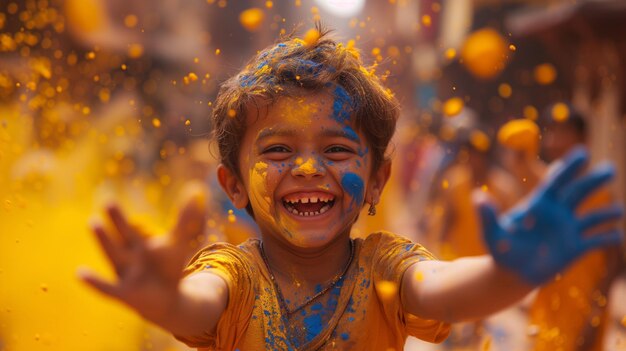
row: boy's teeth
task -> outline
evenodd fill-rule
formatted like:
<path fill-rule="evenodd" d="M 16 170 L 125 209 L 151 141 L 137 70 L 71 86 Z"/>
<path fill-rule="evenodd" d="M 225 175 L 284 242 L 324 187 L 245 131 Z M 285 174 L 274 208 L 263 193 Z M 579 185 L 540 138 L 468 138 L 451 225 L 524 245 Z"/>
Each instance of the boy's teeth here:
<path fill-rule="evenodd" d="M 321 207 L 318 211 L 312 211 L 300 212 L 295 208 L 291 206 L 292 202 L 286 202 L 287 204 L 287 210 L 292 213 L 299 216 L 306 216 L 304 217 L 320 215 L 326 212 L 330 209 L 331 205 L 330 204 L 326 204 Z"/>
<path fill-rule="evenodd" d="M 324 197 L 312 196 L 314 197 L 298 198 L 293 198 L 285 199 L 286 202 L 290 204 L 295 204 L 302 203 L 304 204 L 309 203 L 328 202 L 333 200 L 333 196 Z"/>

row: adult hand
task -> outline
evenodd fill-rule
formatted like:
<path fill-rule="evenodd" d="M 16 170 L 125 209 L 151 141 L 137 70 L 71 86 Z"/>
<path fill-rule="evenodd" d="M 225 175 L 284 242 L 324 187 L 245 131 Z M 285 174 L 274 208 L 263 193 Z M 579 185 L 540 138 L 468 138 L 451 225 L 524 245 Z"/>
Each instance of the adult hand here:
<path fill-rule="evenodd" d="M 492 255 L 497 263 L 515 272 L 528 282 L 535 285 L 543 284 L 587 252 L 594 249 L 618 244 L 624 239 L 620 230 L 612 230 L 586 237 L 585 232 L 595 226 L 620 218 L 623 214 L 623 208 L 615 205 L 600 209 L 580 217 L 576 217 L 575 210 L 583 200 L 605 183 L 614 177 L 614 168 L 609 165 L 598 166 L 582 177 L 576 178 L 589 160 L 585 148 L 577 148 L 556 164 L 546 178 L 530 196 L 529 200 L 498 219 L 494 207 L 487 202 L 479 202 L 479 209 L 482 220 L 485 239 Z"/>
<path fill-rule="evenodd" d="M 93 224 L 93 230 L 102 249 L 111 263 L 117 276 L 117 282 L 108 282 L 88 271 L 79 272 L 81 279 L 97 290 L 126 304 L 148 319 L 158 321 L 166 317 L 176 306 L 179 296 L 178 287 L 182 272 L 190 253 L 195 250 L 205 228 L 205 194 L 201 189 L 195 189 L 184 203 L 174 230 L 168 236 L 151 238 L 143 235 L 137 227 L 131 225 L 117 205 L 108 206 L 107 213 L 113 226 L 109 231 L 101 224 Z"/>

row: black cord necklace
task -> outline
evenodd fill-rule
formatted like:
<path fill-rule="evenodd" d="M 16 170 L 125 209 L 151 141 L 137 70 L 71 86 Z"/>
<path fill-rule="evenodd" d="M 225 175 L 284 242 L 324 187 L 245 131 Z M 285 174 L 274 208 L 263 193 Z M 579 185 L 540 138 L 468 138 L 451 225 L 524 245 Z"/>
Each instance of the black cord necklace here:
<path fill-rule="evenodd" d="M 354 258 L 354 241 L 350 238 L 350 257 L 347 263 L 341 273 L 333 278 L 333 280 L 323 289 L 300 305 L 293 309 L 289 309 L 285 300 L 284 299 L 282 292 L 277 282 L 270 266 L 264 250 L 262 240 L 260 243 L 260 253 L 270 275 L 271 280 L 277 293 L 281 306 L 289 317 L 290 316 L 308 306 L 336 286 L 339 281 L 345 276 Z"/>

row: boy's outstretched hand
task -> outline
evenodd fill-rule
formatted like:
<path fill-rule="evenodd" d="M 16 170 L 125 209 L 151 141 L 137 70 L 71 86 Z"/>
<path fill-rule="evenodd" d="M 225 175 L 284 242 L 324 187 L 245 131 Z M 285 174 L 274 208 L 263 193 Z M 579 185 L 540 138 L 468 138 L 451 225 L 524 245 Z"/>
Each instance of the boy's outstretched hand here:
<path fill-rule="evenodd" d="M 108 206 L 107 211 L 113 227 L 108 231 L 102 224 L 93 224 L 93 230 L 103 250 L 110 261 L 117 275 L 117 282 L 108 282 L 87 271 L 80 271 L 80 276 L 86 283 L 103 293 L 123 302 L 131 307 L 148 319 L 155 321 L 161 320 L 170 314 L 179 301 L 179 284 L 184 266 L 189 256 L 196 248 L 197 239 L 203 234 L 205 221 L 205 194 L 199 189 L 195 189 L 187 198 L 180 212 L 177 225 L 169 236 L 150 238 L 143 236 L 137 228 L 130 224 L 117 206 Z"/>
<path fill-rule="evenodd" d="M 584 233 L 595 226 L 613 220 L 619 219 L 623 214 L 623 209 L 616 205 L 600 209 L 580 217 L 576 217 L 575 210 L 582 201 L 614 176 L 614 169 L 609 165 L 598 166 L 582 177 L 576 177 L 589 161 L 585 148 L 577 148 L 556 165 L 544 181 L 523 205 L 498 218 L 493 207 L 484 201 L 478 205 L 482 220 L 485 239 L 493 257 L 497 263 L 517 273 L 531 284 L 538 285 L 545 283 L 575 260 L 590 250 L 606 246 L 617 245 L 623 240 L 621 231 L 616 230 L 588 236 Z"/>

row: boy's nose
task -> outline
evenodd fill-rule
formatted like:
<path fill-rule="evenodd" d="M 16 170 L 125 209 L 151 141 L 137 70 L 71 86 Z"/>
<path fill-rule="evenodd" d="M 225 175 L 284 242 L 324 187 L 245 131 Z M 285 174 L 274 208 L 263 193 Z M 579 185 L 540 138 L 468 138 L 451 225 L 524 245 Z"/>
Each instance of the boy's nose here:
<path fill-rule="evenodd" d="M 302 158 L 297 158 L 294 166 L 291 171 L 293 176 L 301 176 L 307 178 L 311 178 L 317 176 L 321 176 L 325 174 L 325 170 L 323 166 L 313 158 L 308 158 L 304 163 Z"/>

